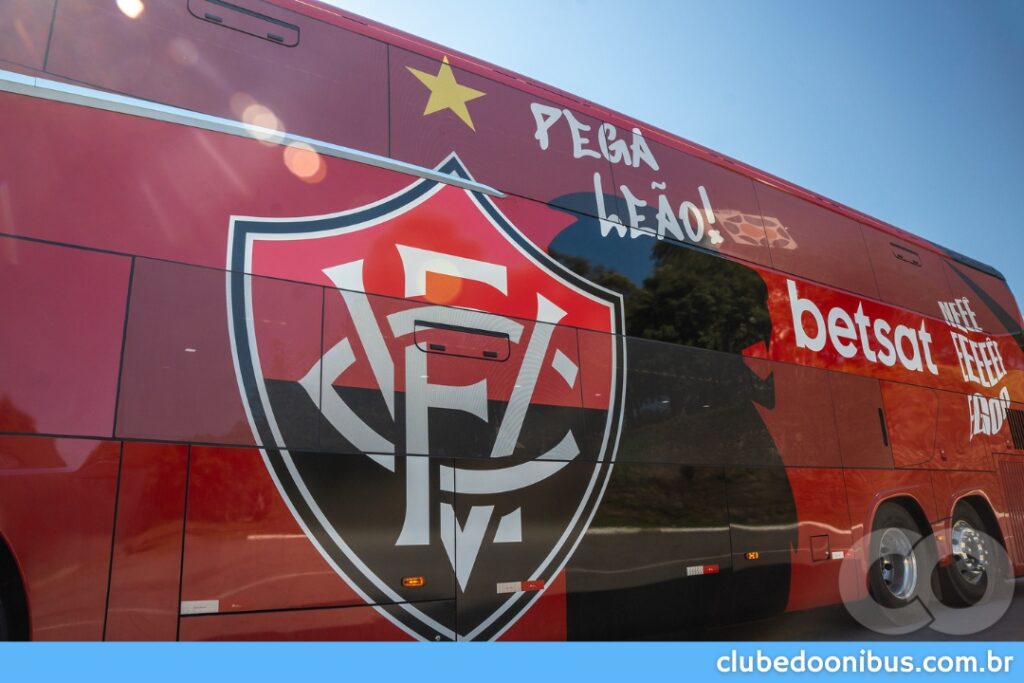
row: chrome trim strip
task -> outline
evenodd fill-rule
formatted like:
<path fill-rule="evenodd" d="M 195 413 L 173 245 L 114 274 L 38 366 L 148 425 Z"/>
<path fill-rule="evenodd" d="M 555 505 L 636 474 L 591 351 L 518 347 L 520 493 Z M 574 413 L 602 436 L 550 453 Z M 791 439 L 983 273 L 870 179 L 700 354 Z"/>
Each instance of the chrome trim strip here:
<path fill-rule="evenodd" d="M 400 173 L 412 175 L 501 198 L 507 195 L 487 185 L 387 157 L 302 136 L 292 134 L 150 101 L 72 84 L 28 76 L 0 69 L 0 91 L 77 105 L 193 127 L 284 146 L 295 143 L 305 144 L 322 155 L 357 162 Z"/>

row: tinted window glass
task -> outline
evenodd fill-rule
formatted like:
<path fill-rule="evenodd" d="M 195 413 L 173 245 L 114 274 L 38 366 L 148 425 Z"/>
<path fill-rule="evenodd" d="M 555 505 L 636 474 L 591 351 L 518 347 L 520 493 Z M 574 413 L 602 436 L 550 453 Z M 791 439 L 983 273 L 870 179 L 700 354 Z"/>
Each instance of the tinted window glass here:
<path fill-rule="evenodd" d="M 775 227 L 776 236 L 769 240 L 772 261 L 775 268 L 844 290 L 871 297 L 877 297 L 877 291 L 859 223 L 810 202 L 760 183 L 755 183 L 760 209 L 765 222 Z"/>

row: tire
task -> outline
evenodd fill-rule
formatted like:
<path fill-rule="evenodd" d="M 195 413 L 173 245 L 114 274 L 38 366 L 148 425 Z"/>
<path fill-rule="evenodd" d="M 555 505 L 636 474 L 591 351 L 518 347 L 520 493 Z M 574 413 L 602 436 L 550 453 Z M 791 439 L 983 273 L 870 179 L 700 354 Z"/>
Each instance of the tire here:
<path fill-rule="evenodd" d="M 878 604 L 891 608 L 900 608 L 914 601 L 917 597 L 923 581 L 929 580 L 931 564 L 927 556 L 928 542 L 920 542 L 922 534 L 916 522 L 907 510 L 898 504 L 888 503 L 882 505 L 876 515 L 871 550 L 871 557 L 877 558 L 871 565 L 868 576 L 870 594 Z"/>
<path fill-rule="evenodd" d="M 950 537 L 953 562 L 943 568 L 942 597 L 945 604 L 955 607 L 964 607 L 973 605 L 979 602 L 985 594 L 997 556 L 990 544 L 997 543 L 992 536 L 993 532 L 974 506 L 966 502 L 961 502 L 956 507 L 951 520 Z M 985 538 L 978 536 L 976 532 L 982 532 L 989 537 Z"/>

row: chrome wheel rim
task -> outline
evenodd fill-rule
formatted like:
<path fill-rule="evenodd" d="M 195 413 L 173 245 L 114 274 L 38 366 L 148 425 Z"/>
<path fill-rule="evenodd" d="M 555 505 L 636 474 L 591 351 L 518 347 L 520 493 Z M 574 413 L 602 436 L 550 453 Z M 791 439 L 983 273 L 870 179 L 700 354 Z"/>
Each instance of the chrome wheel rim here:
<path fill-rule="evenodd" d="M 888 528 L 883 533 L 880 540 L 879 555 L 882 579 L 891 594 L 897 599 L 906 600 L 914 593 L 918 580 L 917 561 L 913 551 L 913 545 L 905 530 L 898 528 Z"/>
<path fill-rule="evenodd" d="M 985 575 L 990 562 L 990 555 L 989 550 L 981 534 L 966 521 L 961 519 L 956 521 L 953 526 L 951 537 L 952 552 L 956 568 L 962 578 L 972 585 L 977 585 Z"/>

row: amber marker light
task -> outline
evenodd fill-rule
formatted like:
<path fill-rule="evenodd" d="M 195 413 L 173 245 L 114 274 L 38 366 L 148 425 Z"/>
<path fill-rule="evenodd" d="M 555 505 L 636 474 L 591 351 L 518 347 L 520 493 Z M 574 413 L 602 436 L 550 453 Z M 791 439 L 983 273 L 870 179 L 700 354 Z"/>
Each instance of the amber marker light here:
<path fill-rule="evenodd" d="M 402 586 L 408 588 L 417 588 L 425 586 L 425 578 L 422 576 L 411 576 L 407 577 L 402 577 Z"/>
<path fill-rule="evenodd" d="M 751 561 L 759 559 L 759 551 L 750 551 L 745 554 L 747 560 L 751 560 Z"/>

